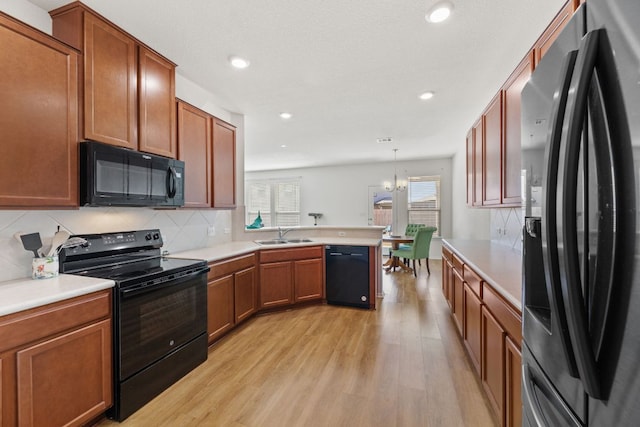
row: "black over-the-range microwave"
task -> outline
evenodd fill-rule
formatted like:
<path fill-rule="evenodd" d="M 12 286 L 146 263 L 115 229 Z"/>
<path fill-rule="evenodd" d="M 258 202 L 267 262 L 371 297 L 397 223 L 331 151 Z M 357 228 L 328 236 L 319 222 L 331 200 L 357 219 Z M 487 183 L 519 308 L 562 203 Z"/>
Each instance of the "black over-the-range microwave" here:
<path fill-rule="evenodd" d="M 184 205 L 184 162 L 179 160 L 141 152 L 111 145 L 90 141 L 80 142 L 80 204 L 90 206 L 131 206 L 176 207 Z"/>

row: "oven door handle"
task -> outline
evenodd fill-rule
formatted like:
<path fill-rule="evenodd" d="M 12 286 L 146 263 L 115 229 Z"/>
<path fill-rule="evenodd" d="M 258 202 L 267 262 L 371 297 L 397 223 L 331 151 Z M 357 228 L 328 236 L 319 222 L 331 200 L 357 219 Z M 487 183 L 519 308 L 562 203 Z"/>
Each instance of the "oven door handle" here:
<path fill-rule="evenodd" d="M 165 278 L 163 278 L 145 282 L 137 285 L 126 288 L 120 290 L 120 294 L 123 299 L 131 298 L 151 292 L 176 286 L 179 286 L 188 281 L 193 279 L 197 276 L 207 273 L 210 269 L 209 266 L 205 268 L 199 269 L 178 277 L 171 277 L 174 275 L 169 275 Z"/>

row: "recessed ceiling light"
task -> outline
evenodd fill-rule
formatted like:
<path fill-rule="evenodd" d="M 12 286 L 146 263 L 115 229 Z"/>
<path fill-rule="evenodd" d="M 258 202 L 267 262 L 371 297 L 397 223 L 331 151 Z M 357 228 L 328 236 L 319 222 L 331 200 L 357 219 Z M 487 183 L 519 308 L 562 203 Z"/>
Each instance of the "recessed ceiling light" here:
<path fill-rule="evenodd" d="M 281 118 L 287 120 L 285 119 L 290 119 L 292 116 L 292 114 L 287 112 L 282 112 L 279 114 Z"/>
<path fill-rule="evenodd" d="M 230 63 L 234 68 L 241 69 L 247 68 L 250 64 L 251 63 L 247 60 L 243 58 L 236 56 L 232 56 L 228 58 Z"/>
<path fill-rule="evenodd" d="M 419 99 L 423 100 L 427 100 L 433 98 L 434 94 L 435 93 L 431 91 L 427 91 L 419 95 Z"/>
<path fill-rule="evenodd" d="M 435 4 L 427 13 L 425 19 L 429 22 L 434 23 L 438 23 L 443 21 L 447 19 L 450 15 L 453 9 L 453 4 L 448 1 L 443 1 Z"/>
<path fill-rule="evenodd" d="M 287 145 L 285 144 L 283 144 L 279 147 L 283 148 L 287 148 Z"/>

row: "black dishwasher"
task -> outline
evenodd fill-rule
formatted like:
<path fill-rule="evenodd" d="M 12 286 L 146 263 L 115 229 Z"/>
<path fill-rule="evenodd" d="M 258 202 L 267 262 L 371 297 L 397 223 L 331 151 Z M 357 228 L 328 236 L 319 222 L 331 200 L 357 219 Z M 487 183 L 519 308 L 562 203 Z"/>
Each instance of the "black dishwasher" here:
<path fill-rule="evenodd" d="M 369 275 L 369 246 L 326 245 L 325 249 L 326 269 L 326 297 L 329 304 L 343 305 L 364 308 L 370 308 Z"/>

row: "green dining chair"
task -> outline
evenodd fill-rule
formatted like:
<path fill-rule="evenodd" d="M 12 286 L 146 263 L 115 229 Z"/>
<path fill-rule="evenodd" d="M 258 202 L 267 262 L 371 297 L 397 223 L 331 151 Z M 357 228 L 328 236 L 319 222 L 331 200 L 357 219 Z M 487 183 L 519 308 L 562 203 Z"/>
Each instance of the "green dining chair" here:
<path fill-rule="evenodd" d="M 429 261 L 428 263 L 430 246 L 433 234 L 438 229 L 435 227 L 423 227 L 418 229 L 415 235 L 413 243 L 409 249 L 399 249 L 392 251 L 392 255 L 399 258 L 409 259 L 412 260 L 414 277 L 417 276 L 415 260 L 426 259 L 426 265 L 428 273 L 430 276 Z"/>

